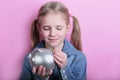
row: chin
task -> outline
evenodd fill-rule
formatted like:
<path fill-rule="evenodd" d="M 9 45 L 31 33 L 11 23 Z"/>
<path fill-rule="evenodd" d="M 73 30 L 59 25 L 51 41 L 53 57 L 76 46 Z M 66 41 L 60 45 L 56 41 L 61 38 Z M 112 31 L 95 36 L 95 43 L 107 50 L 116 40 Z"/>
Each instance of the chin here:
<path fill-rule="evenodd" d="M 52 42 L 50 41 L 48 42 L 47 42 L 49 46 L 53 48 L 58 47 L 61 43 L 61 41 Z"/>
<path fill-rule="evenodd" d="M 56 47 L 58 45 L 56 44 L 50 44 L 51 47 Z"/>

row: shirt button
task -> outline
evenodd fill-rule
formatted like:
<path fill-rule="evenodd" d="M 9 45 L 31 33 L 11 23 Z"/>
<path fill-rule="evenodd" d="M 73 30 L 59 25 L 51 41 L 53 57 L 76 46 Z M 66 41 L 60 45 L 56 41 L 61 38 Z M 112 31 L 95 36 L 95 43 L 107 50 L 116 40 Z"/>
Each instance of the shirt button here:
<path fill-rule="evenodd" d="M 61 71 L 64 73 L 65 73 L 65 70 Z"/>
<path fill-rule="evenodd" d="M 64 76 L 66 80 L 67 77 L 68 76 Z"/>

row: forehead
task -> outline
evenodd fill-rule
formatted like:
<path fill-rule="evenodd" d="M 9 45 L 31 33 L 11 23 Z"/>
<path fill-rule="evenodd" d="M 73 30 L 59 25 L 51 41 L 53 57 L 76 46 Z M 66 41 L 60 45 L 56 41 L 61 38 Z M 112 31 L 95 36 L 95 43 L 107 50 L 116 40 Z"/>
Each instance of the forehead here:
<path fill-rule="evenodd" d="M 59 25 L 57 24 L 61 25 L 59 24 L 64 25 L 66 24 L 66 20 L 63 14 L 61 13 L 56 12 L 52 12 L 48 14 L 41 18 L 41 24 L 43 25 L 47 24 L 45 25 Z"/>

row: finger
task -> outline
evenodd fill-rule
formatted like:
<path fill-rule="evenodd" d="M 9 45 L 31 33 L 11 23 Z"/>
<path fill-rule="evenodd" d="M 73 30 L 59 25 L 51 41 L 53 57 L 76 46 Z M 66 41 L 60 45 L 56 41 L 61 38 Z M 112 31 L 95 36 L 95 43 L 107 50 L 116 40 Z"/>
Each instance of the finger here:
<path fill-rule="evenodd" d="M 53 72 L 51 69 L 49 72 L 49 74 L 50 76 Z"/>
<path fill-rule="evenodd" d="M 54 58 L 54 60 L 60 68 L 66 67 L 65 66 L 67 63 L 67 61 L 59 61 L 58 59 Z"/>
<path fill-rule="evenodd" d="M 54 60 L 57 64 L 60 68 L 62 65 L 62 63 L 55 58 L 54 59 Z"/>
<path fill-rule="evenodd" d="M 36 71 L 36 67 L 34 66 L 32 70 L 32 71 L 35 75 Z"/>
<path fill-rule="evenodd" d="M 56 55 L 54 55 L 54 58 L 61 63 L 63 63 L 63 61 L 64 59 Z"/>
<path fill-rule="evenodd" d="M 45 78 L 46 77 L 50 76 L 53 72 L 52 70 L 46 70 L 45 74 Z"/>
<path fill-rule="evenodd" d="M 45 76 L 46 70 L 45 66 L 44 68 L 43 66 L 41 73 L 42 76 Z"/>
<path fill-rule="evenodd" d="M 56 55 L 62 58 L 67 58 L 67 56 L 64 52 L 60 51 L 56 51 L 55 50 L 54 55 Z"/>
<path fill-rule="evenodd" d="M 62 56 L 62 55 L 61 51 L 55 51 L 54 49 L 54 54 L 59 55 L 57 56 Z"/>
<path fill-rule="evenodd" d="M 42 71 L 42 68 L 44 67 L 40 66 L 39 66 L 37 71 L 37 75 L 41 75 Z"/>

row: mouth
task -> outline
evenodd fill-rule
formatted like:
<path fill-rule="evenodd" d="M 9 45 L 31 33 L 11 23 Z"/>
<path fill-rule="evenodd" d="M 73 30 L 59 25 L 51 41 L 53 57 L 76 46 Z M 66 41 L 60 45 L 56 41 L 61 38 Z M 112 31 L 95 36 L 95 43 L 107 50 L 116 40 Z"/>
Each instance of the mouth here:
<path fill-rule="evenodd" d="M 49 39 L 50 42 L 55 42 L 59 39 Z"/>

